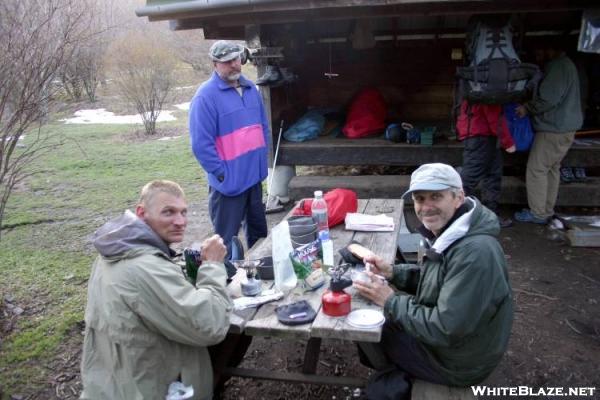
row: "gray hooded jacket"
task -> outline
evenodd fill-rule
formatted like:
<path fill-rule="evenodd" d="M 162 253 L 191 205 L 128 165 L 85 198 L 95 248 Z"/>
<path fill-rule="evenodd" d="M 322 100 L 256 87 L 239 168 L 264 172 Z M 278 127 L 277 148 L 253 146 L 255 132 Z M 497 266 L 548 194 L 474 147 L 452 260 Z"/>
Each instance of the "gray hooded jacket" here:
<path fill-rule="evenodd" d="M 82 380 L 84 388 L 80 399 L 128 399 L 164 399 L 170 383 L 180 378 L 185 385 L 192 385 L 195 393 L 194 399 L 212 399 L 212 371 L 210 358 L 206 347 L 221 342 L 227 333 L 232 303 L 226 291 L 226 276 L 223 264 L 204 262 L 199 269 L 195 288 L 187 281 L 180 267 L 171 261 L 172 251 L 150 227 L 128 210 L 122 216 L 107 223 L 94 234 L 93 243 L 100 254 L 93 265 L 88 287 L 88 300 L 85 315 L 86 328 L 82 361 Z"/>

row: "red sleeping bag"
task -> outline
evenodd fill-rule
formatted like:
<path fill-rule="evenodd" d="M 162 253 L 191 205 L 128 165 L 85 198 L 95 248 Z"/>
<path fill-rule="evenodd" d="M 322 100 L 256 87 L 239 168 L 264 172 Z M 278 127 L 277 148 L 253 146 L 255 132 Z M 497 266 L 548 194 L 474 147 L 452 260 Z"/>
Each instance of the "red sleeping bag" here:
<path fill-rule="evenodd" d="M 342 223 L 345 219 L 347 213 L 356 213 L 358 204 L 356 194 L 353 190 L 337 188 L 330 191 L 324 194 L 324 199 L 327 203 L 328 219 L 328 225 L 330 228 Z M 313 199 L 302 199 L 299 203 L 292 215 L 311 215 L 311 208 Z"/>
<path fill-rule="evenodd" d="M 365 88 L 358 93 L 353 100 L 350 106 L 345 124 L 343 128 L 344 135 L 349 138 L 359 138 L 381 133 L 385 128 L 385 120 L 387 113 L 385 102 L 383 97 L 377 89 L 373 88 Z"/>

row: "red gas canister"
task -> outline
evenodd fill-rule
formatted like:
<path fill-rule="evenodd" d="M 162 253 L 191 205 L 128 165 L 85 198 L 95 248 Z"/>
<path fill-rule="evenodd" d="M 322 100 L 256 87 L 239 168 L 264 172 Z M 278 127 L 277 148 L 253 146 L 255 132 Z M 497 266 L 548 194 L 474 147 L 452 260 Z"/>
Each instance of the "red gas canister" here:
<path fill-rule="evenodd" d="M 323 312 L 327 315 L 335 317 L 344 316 L 350 313 L 351 309 L 351 296 L 342 289 L 351 285 L 353 281 L 345 279 L 332 279 L 330 285 L 330 289 L 325 292 L 322 296 L 322 302 Z"/>

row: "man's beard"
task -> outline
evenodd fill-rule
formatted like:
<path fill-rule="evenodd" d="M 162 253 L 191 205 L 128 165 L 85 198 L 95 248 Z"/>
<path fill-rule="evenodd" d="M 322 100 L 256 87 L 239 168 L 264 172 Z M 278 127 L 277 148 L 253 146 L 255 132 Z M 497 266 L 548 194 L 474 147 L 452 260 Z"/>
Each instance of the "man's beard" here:
<path fill-rule="evenodd" d="M 237 72 L 235 73 L 229 74 L 226 78 L 226 80 L 231 82 L 239 80 L 240 76 L 241 76 L 241 72 Z"/>

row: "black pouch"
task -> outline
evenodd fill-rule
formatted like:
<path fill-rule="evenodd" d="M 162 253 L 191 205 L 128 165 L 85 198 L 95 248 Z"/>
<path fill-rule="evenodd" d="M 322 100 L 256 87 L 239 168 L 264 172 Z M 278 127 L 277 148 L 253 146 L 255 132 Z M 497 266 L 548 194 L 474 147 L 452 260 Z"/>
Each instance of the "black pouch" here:
<path fill-rule="evenodd" d="M 351 264 L 358 267 L 363 266 L 364 266 L 363 260 L 360 258 L 356 256 L 349 250 L 348 246 L 352 245 L 353 244 L 357 244 L 362 246 L 362 244 L 358 242 L 353 240 L 346 247 L 342 248 L 338 251 L 343 260 L 343 262 Z"/>
<path fill-rule="evenodd" d="M 278 319 L 282 324 L 289 325 L 299 325 L 312 322 L 316 317 L 316 312 L 306 300 L 301 300 L 294 303 L 278 306 L 275 311 Z"/>

